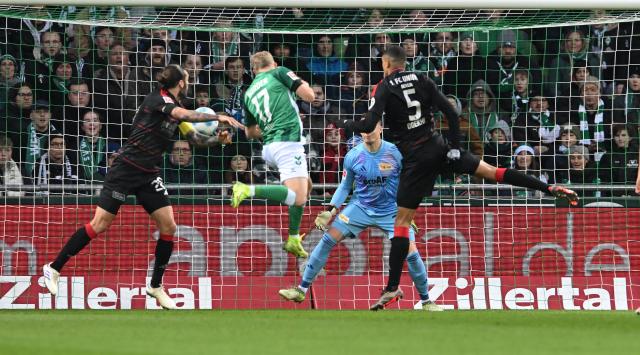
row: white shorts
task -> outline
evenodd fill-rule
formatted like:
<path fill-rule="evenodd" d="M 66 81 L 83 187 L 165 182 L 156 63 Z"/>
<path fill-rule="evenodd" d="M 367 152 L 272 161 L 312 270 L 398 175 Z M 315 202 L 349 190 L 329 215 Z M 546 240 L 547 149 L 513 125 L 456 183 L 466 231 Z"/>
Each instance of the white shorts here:
<path fill-rule="evenodd" d="M 262 153 L 262 157 L 269 166 L 277 168 L 280 174 L 280 181 L 283 182 L 291 178 L 304 177 L 304 178 L 308 177 L 307 159 L 302 142 L 274 142 L 263 146 Z"/>

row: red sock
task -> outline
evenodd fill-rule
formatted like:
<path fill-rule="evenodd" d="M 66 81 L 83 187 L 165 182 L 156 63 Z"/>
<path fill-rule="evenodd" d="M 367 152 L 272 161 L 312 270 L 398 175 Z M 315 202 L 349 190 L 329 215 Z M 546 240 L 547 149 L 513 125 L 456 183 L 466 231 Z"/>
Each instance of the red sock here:
<path fill-rule="evenodd" d="M 501 183 L 504 181 L 504 176 L 507 170 L 506 168 L 498 168 L 497 167 L 495 176 L 496 182 Z"/>
<path fill-rule="evenodd" d="M 174 235 L 170 234 L 166 234 L 161 233 L 159 234 L 159 238 L 160 240 L 169 241 L 173 241 Z"/>
<path fill-rule="evenodd" d="M 90 223 L 88 223 L 84 225 L 85 229 L 85 230 L 90 239 L 94 239 L 98 235 L 93 228 Z"/>
<path fill-rule="evenodd" d="M 394 229 L 394 237 L 405 238 L 409 238 L 409 228 L 411 227 L 395 226 Z"/>

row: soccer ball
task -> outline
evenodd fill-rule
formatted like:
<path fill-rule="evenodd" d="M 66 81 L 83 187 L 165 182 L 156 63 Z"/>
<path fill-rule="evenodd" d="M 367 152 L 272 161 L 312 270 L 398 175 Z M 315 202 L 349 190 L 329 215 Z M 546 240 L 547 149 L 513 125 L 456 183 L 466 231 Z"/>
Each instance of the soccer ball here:
<path fill-rule="evenodd" d="M 193 123 L 193 126 L 196 131 L 204 135 L 211 136 L 215 135 L 218 125 L 218 121 L 210 121 L 206 122 L 197 122 Z M 216 114 L 211 108 L 205 107 L 201 107 L 195 110 L 197 112 L 212 114 Z"/>

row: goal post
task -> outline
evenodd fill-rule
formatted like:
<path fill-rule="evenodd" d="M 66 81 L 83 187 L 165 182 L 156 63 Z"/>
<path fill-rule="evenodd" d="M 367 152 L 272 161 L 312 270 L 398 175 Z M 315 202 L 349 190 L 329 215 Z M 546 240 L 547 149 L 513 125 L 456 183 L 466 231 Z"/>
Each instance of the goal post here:
<path fill-rule="evenodd" d="M 144 293 L 158 231 L 133 196 L 128 197 L 110 230 L 97 238 L 65 267 L 58 297 L 45 293 L 40 266 L 52 260 L 69 235 L 92 218 L 105 174 L 125 142 L 142 98 L 154 88 L 154 74 L 167 63 L 181 64 L 192 78 L 182 104 L 191 109 L 206 106 L 244 120 L 241 96 L 253 78 L 248 57 L 258 51 L 269 50 L 279 64 L 288 67 L 311 84 L 318 99 L 312 105 L 299 102 L 308 167 L 315 184 L 301 224 L 306 251 L 311 251 L 323 236 L 312 223 L 330 200 L 340 180 L 344 155 L 358 141 L 333 125 L 338 119 L 358 118 L 367 111 L 370 89 L 383 77 L 379 58 L 386 45 L 402 45 L 408 53 L 407 70 L 420 71 L 436 83 L 462 113 L 465 147 L 492 164 L 523 171 L 548 182 L 570 185 L 582 195 L 577 208 L 544 194 L 485 182 L 463 175 L 442 175 L 432 196 L 426 196 L 416 215 L 416 244 L 428 271 L 431 298 L 448 309 L 538 309 L 626 310 L 640 307 L 640 198 L 634 191 L 639 158 L 640 96 L 640 11 L 621 1 L 598 3 L 580 1 L 522 3 L 514 10 L 508 1 L 351 1 L 310 1 L 291 9 L 291 2 L 254 0 L 224 2 L 209 0 L 190 7 L 176 1 L 92 1 L 88 4 L 44 0 L 39 7 L 20 1 L 0 6 L 0 231 L 0 309 L 105 309 L 158 308 Z M 298 284 L 303 263 L 281 250 L 288 228 L 286 207 L 255 199 L 234 210 L 228 203 L 232 181 L 279 184 L 279 176 L 261 157 L 262 144 L 233 131 L 233 144 L 205 149 L 192 147 L 177 135 L 161 161 L 161 175 L 169 191 L 178 228 L 174 253 L 163 282 L 181 308 L 208 309 L 308 308 L 310 304 L 292 305 L 279 300 L 277 290 Z M 367 309 L 386 282 L 390 242 L 381 230 L 370 229 L 337 245 L 314 285 L 314 300 L 320 309 Z M 410 310 L 419 299 L 408 273 L 403 274 L 401 286 L 407 297 L 393 307 Z M 432 118 L 439 133 L 447 129 L 443 116 L 436 111 Z M 607 11 L 591 11 L 606 5 Z"/>

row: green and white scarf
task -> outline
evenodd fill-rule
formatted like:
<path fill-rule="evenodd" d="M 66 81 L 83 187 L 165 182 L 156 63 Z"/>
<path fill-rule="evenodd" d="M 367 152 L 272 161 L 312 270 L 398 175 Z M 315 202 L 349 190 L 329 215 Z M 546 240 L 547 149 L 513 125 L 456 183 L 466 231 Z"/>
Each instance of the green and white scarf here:
<path fill-rule="evenodd" d="M 480 137 L 484 137 L 486 141 L 490 141 L 490 133 L 487 128 L 495 126 L 499 119 L 497 113 L 491 112 L 481 128 L 480 123 L 481 122 L 478 118 L 477 114 L 471 111 L 470 116 L 470 122 L 473 128 L 479 133 Z"/>
<path fill-rule="evenodd" d="M 235 35 L 231 42 L 227 43 L 225 47 L 224 43 L 212 42 L 211 47 L 211 63 L 217 63 L 221 61 L 224 61 L 227 57 L 240 55 L 238 50 L 239 42 L 239 35 Z"/>
<path fill-rule="evenodd" d="M 581 138 L 579 143 L 585 145 L 590 145 L 592 139 L 597 142 L 603 142 L 605 137 L 604 130 L 604 102 L 601 98 L 598 103 L 597 111 L 593 123 L 595 127 L 594 137 L 592 138 L 589 130 L 588 114 L 584 104 L 579 105 L 579 113 L 580 124 Z"/>
<path fill-rule="evenodd" d="M 627 87 L 627 91 L 625 97 L 625 115 L 628 123 L 633 124 L 640 124 L 640 93 L 634 92 L 628 89 Z"/>
<path fill-rule="evenodd" d="M 28 137 L 27 152 L 25 166 L 25 171 L 27 174 L 27 176 L 31 176 L 36 162 L 42 156 L 43 150 L 47 145 L 47 141 L 48 135 L 44 134 L 39 135 L 35 128 L 33 123 L 30 123 L 27 128 Z M 57 133 L 54 127 L 50 125 L 48 132 L 49 134 L 53 133 Z"/>
<path fill-rule="evenodd" d="M 87 180 L 98 180 L 95 175 L 98 171 L 99 165 L 102 161 L 106 161 L 106 139 L 102 137 L 98 137 L 97 141 L 94 144 L 90 143 L 88 138 L 84 137 L 81 140 L 79 149 L 80 153 L 80 161 L 84 170 L 84 178 Z"/>
<path fill-rule="evenodd" d="M 543 143 L 553 143 L 559 135 L 560 127 L 552 121 L 550 111 L 546 110 L 545 112 L 537 113 L 531 112 L 531 117 L 539 122 L 539 127 L 538 132 L 539 136 Z"/>

